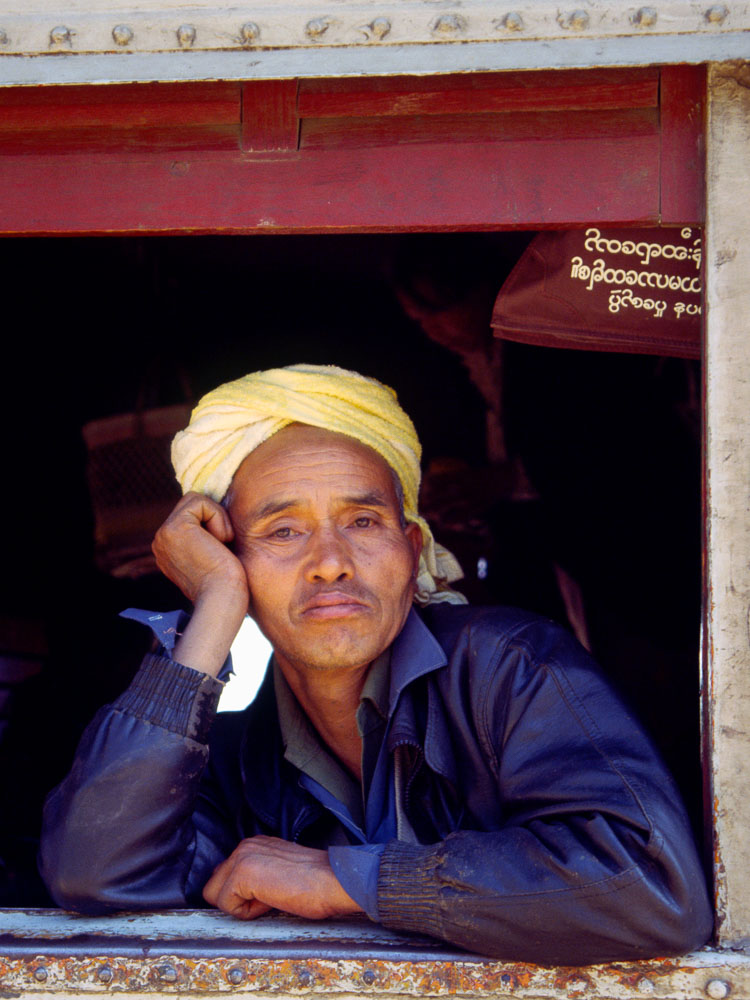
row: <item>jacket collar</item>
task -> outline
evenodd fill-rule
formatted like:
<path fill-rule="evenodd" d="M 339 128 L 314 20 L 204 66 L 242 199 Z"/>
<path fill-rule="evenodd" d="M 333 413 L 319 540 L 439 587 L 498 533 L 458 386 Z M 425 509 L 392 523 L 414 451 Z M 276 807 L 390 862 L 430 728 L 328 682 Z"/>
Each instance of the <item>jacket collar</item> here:
<path fill-rule="evenodd" d="M 443 648 L 416 611 L 412 609 L 401 633 L 394 642 L 391 671 L 391 705 L 392 721 L 388 738 L 388 751 L 393 752 L 396 746 L 407 744 L 423 751 L 425 760 L 430 769 L 439 774 L 455 785 L 457 780 L 456 763 L 450 747 L 450 733 L 445 723 L 436 685 L 415 685 L 418 680 L 447 665 L 447 657 Z M 412 690 L 404 697 L 400 696 L 410 685 Z M 417 691 L 418 686 L 422 691 L 421 698 Z"/>

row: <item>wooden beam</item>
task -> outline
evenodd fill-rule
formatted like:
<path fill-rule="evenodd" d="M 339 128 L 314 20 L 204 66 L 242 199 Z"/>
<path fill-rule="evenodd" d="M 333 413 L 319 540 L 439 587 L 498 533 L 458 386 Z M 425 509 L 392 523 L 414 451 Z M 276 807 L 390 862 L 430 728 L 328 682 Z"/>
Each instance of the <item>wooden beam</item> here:
<path fill-rule="evenodd" d="M 209 125 L 240 125 L 240 85 L 235 83 L 133 84 L 102 87 L 0 88 L 0 132 L 19 131 L 61 131 L 68 128 L 131 128 Z"/>
<path fill-rule="evenodd" d="M 704 131 L 706 76 L 704 67 L 671 66 L 662 68 L 660 92 L 661 127 L 661 216 L 663 224 L 702 223 L 705 217 L 704 174 L 705 170 L 705 148 Z"/>
<path fill-rule="evenodd" d="M 298 80 L 250 81 L 242 86 L 242 149 L 249 151 L 297 151 L 299 138 L 299 122 L 297 110 Z"/>
<path fill-rule="evenodd" d="M 473 74 L 438 77 L 340 79 L 300 81 L 299 112 L 301 118 L 377 116 L 401 116 L 581 110 L 596 110 L 657 107 L 658 101 L 658 71 L 654 69 L 550 72 L 518 74 Z"/>
<path fill-rule="evenodd" d="M 659 137 L 655 135 L 616 137 L 429 144 L 307 151 L 303 155 L 230 153 L 72 154 L 65 156 L 5 156 L 0 159 L 0 233 L 258 232 L 399 231 L 410 229 L 534 228 L 602 222 L 658 222 Z"/>

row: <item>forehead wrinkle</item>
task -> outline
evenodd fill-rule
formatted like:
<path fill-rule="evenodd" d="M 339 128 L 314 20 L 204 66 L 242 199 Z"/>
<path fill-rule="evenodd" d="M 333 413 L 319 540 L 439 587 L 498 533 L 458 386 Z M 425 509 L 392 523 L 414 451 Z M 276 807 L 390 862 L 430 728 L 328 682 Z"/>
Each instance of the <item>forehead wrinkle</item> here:
<path fill-rule="evenodd" d="M 244 509 L 244 518 L 255 521 L 292 508 L 306 506 L 320 490 L 344 504 L 351 503 L 387 507 L 394 504 L 393 476 L 389 466 L 377 453 L 355 441 L 326 433 L 326 439 L 299 442 L 299 435 L 287 436 L 283 430 L 245 459 L 232 482 L 230 502 L 238 514 Z"/>

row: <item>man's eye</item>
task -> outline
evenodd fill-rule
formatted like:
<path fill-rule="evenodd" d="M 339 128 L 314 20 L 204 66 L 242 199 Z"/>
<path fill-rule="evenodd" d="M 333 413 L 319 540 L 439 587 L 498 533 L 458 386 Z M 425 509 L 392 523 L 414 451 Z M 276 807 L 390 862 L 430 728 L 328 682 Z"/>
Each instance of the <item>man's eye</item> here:
<path fill-rule="evenodd" d="M 371 527 L 374 523 L 374 519 L 369 516 L 363 515 L 355 519 L 353 523 L 355 527 L 362 528 L 367 528 Z"/>
<path fill-rule="evenodd" d="M 287 539 L 293 537 L 294 531 L 289 527 L 282 527 L 274 530 L 271 534 L 271 538 L 283 539 Z"/>

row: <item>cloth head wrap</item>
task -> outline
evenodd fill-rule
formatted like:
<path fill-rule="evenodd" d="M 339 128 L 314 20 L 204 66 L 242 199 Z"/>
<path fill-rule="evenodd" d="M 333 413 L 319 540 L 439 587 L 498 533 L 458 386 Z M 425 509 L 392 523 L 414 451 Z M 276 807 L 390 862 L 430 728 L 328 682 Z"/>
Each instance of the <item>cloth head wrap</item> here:
<path fill-rule="evenodd" d="M 444 601 L 465 604 L 465 598 L 447 586 L 464 575 L 452 554 L 435 542 L 429 527 L 417 510 L 420 470 L 421 447 L 412 421 L 399 405 L 394 391 L 376 380 L 333 366 L 298 365 L 254 373 L 223 385 L 204 396 L 193 411 L 189 426 L 175 436 L 172 446 L 172 461 L 183 492 L 194 491 L 206 494 L 218 502 L 223 499 L 240 464 L 258 446 L 292 422 L 307 424 L 351 437 L 377 452 L 397 474 L 403 489 L 405 519 L 420 526 L 424 545 L 418 571 L 416 600 L 422 604 Z"/>

